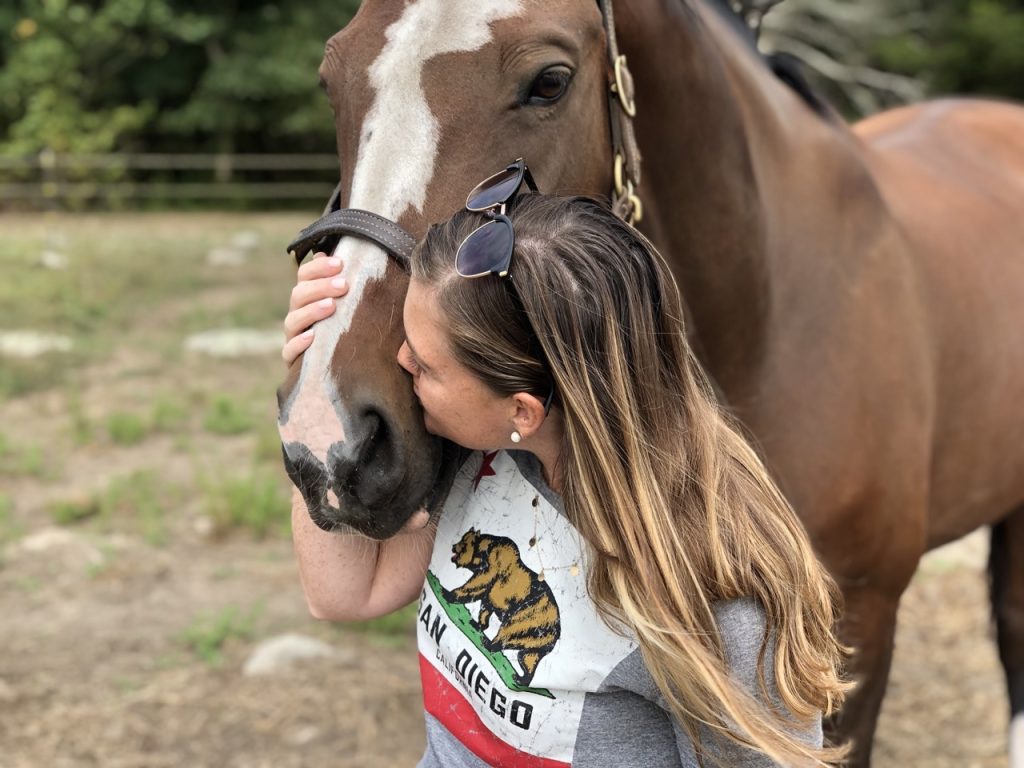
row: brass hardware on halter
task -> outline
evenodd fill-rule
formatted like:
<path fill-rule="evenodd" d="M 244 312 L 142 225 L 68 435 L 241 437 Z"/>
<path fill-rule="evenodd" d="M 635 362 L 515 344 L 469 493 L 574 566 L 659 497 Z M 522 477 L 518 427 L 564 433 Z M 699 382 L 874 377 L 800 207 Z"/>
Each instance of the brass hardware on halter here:
<path fill-rule="evenodd" d="M 615 82 L 611 87 L 612 92 L 616 94 L 624 112 L 631 118 L 636 116 L 636 109 L 632 77 L 627 65 L 625 55 L 619 55 L 615 60 L 614 66 Z"/>
<path fill-rule="evenodd" d="M 612 0 L 598 0 L 607 39 L 608 85 L 610 93 L 607 101 L 614 163 L 614 188 L 610 194 L 613 213 L 633 226 L 643 218 L 643 206 L 636 192 L 641 180 L 641 157 L 632 121 L 636 114 L 636 107 L 633 77 L 627 65 L 626 56 L 619 53 L 616 36 Z"/>
<path fill-rule="evenodd" d="M 614 164 L 614 188 L 617 196 L 622 196 L 624 192 L 623 175 L 624 158 L 621 153 L 616 153 Z"/>
<path fill-rule="evenodd" d="M 631 225 L 635 225 L 641 221 L 643 217 L 643 206 L 639 197 L 635 194 L 632 182 L 627 182 L 627 197 L 629 204 L 629 210 L 626 221 Z"/>
<path fill-rule="evenodd" d="M 632 181 L 623 179 L 625 160 L 621 153 L 616 153 L 614 164 L 614 186 L 615 208 L 621 211 L 624 219 L 630 224 L 634 225 L 640 222 L 643 216 L 643 208 L 642 203 L 636 192 Z"/>

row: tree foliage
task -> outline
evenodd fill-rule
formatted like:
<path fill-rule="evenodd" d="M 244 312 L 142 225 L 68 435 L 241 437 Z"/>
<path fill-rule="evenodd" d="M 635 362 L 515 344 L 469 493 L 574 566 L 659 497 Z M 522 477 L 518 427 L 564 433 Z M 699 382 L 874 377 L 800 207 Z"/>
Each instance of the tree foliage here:
<path fill-rule="evenodd" d="M 278 3 L 246 0 L 218 3 L 184 0 L 18 0 L 0 6 L 0 153 L 27 154 L 46 148 L 64 152 L 155 151 L 332 151 L 333 128 L 330 110 L 315 84 L 325 39 L 349 20 L 359 0 L 305 0 L 301 3 Z"/>
<path fill-rule="evenodd" d="M 930 23 L 917 34 L 901 37 L 880 39 L 874 47 L 875 58 L 884 66 L 900 72 L 919 72 L 924 75 L 929 93 L 936 95 L 957 93 L 980 94 L 1024 100 L 1024 0 L 944 0 L 938 3 L 921 3 L 930 9 Z"/>
<path fill-rule="evenodd" d="M 9 0 L 0 5 L 0 154 L 31 154 L 46 148 L 61 152 L 152 151 L 179 152 L 332 151 L 333 121 L 326 101 L 316 87 L 316 73 L 326 38 L 346 23 L 358 6 L 358 0 L 305 0 L 301 3 L 264 0 L 228 0 L 212 3 L 195 0 Z M 1024 100 L 1024 0 L 783 0 L 738 0 L 742 8 L 766 10 L 763 39 L 766 48 L 787 51 L 803 59 L 831 99 L 851 117 L 928 95 L 952 93 L 986 94 Z"/>
<path fill-rule="evenodd" d="M 851 118 L 928 96 L 956 94 L 986 95 L 1024 100 L 1024 0 L 785 0 L 766 13 L 762 38 L 767 49 L 789 52 L 804 61 L 817 85 Z"/>

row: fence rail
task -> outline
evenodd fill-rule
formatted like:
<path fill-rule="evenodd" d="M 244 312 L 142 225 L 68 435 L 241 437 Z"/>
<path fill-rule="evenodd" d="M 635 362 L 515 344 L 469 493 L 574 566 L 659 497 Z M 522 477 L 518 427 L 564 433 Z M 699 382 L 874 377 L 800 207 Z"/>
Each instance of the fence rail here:
<path fill-rule="evenodd" d="M 130 201 L 134 199 L 157 200 L 321 200 L 330 194 L 337 176 L 337 157 L 324 154 L 163 154 L 159 153 L 95 154 L 68 154 L 44 152 L 37 155 L 21 156 L 0 156 L 0 202 L 60 207 L 66 205 Z"/>

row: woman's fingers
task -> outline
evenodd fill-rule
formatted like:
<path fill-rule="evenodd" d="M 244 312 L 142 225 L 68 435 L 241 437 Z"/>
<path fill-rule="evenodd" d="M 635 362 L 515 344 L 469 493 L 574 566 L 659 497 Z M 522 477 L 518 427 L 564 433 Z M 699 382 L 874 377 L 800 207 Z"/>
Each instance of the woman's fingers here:
<path fill-rule="evenodd" d="M 345 295 L 349 289 L 347 283 L 339 274 L 342 268 L 342 261 L 335 257 L 328 257 L 323 253 L 317 253 L 313 258 L 300 266 L 297 273 L 297 283 L 292 290 L 289 303 L 289 311 L 283 323 L 286 342 L 282 350 L 282 357 L 288 365 L 311 344 L 313 337 L 311 326 L 335 312 L 335 299 Z"/>
<path fill-rule="evenodd" d="M 326 277 L 336 274 L 341 271 L 342 265 L 340 258 L 336 257 L 329 257 L 323 252 L 317 254 L 311 259 L 299 266 L 297 274 L 297 282 L 311 279 Z"/>
<path fill-rule="evenodd" d="M 337 276 L 306 280 L 293 287 L 289 303 L 289 311 L 291 312 L 326 298 L 338 298 L 348 292 L 348 284 L 344 277 Z"/>
<path fill-rule="evenodd" d="M 312 342 L 314 335 L 313 329 L 310 329 L 287 341 L 282 349 L 282 358 L 287 366 L 290 366 L 298 356 L 308 348 Z"/>
<path fill-rule="evenodd" d="M 330 295 L 314 302 L 300 307 L 289 312 L 286 316 L 284 322 L 284 330 L 286 341 L 290 340 L 317 322 L 334 313 L 335 309 L 335 299 Z"/>

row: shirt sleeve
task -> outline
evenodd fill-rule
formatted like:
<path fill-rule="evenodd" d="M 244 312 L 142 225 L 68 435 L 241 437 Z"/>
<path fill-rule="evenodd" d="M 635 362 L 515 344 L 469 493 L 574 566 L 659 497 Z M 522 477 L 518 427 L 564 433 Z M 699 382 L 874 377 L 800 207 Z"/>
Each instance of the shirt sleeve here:
<path fill-rule="evenodd" d="M 696 751 L 688 734 L 670 714 L 662 696 L 637 649 L 623 660 L 609 675 L 596 693 L 588 695 L 583 712 L 573 764 L 582 766 L 623 765 L 657 765 L 699 768 Z M 741 599 L 721 603 L 715 606 L 717 620 L 731 674 L 756 698 L 763 699 L 757 676 L 757 663 L 765 626 L 764 614 L 753 599 Z M 702 726 L 700 734 L 703 747 L 711 759 L 704 762 L 739 768 L 767 768 L 778 765 L 769 758 Z M 821 719 L 819 715 L 794 735 L 811 745 L 821 746 L 822 740 Z M 780 704 L 773 683 L 772 646 L 769 640 L 765 671 L 773 704 Z M 602 762 L 601 754 L 617 755 L 617 762 Z M 629 732 L 642 734 L 642 738 L 634 739 Z"/>
<path fill-rule="evenodd" d="M 719 603 L 715 607 L 716 618 L 730 672 L 750 694 L 760 701 L 765 699 L 758 681 L 757 668 L 761 645 L 766 629 L 764 612 L 752 597 Z M 749 768 L 767 768 L 778 765 L 772 759 L 706 728 L 701 729 L 701 738 L 706 751 L 722 765 Z M 811 746 L 823 746 L 822 723 L 820 714 L 792 733 L 796 738 Z M 765 677 L 771 704 L 776 707 L 783 706 L 774 684 L 774 640 L 770 637 L 765 656 Z M 677 737 L 682 730 L 676 725 Z M 689 742 L 683 731 L 681 736 Z"/>

